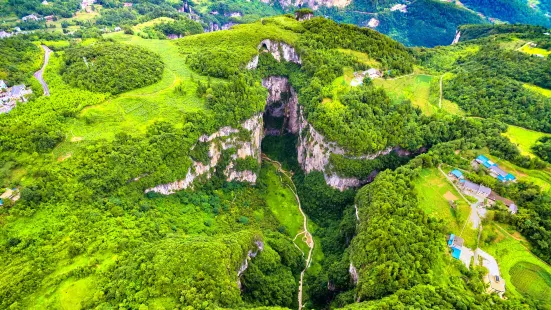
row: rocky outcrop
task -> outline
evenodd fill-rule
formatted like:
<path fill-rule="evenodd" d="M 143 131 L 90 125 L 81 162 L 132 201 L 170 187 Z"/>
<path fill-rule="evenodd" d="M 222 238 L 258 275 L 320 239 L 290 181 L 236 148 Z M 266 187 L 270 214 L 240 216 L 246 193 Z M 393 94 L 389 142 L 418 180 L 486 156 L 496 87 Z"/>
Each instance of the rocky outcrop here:
<path fill-rule="evenodd" d="M 239 181 L 255 183 L 257 178 L 256 171 L 237 171 L 234 169 L 236 160 L 248 157 L 253 157 L 257 159 L 260 164 L 261 152 L 260 148 L 263 135 L 263 120 L 261 114 L 257 114 L 241 124 L 240 129 L 249 132 L 250 138 L 245 141 L 238 139 L 236 134 L 241 130 L 227 126 L 210 135 L 204 135 L 199 138 L 198 142 L 209 144 L 209 161 L 205 163 L 194 161 L 188 171 L 185 178 L 174 182 L 159 185 L 148 189 L 144 192 L 155 192 L 167 195 L 183 189 L 189 188 L 196 179 L 200 176 L 204 176 L 209 179 L 222 158 L 222 152 L 231 148 L 235 148 L 236 152 L 231 155 L 231 160 L 223 171 L 228 181 Z"/>
<path fill-rule="evenodd" d="M 268 39 L 265 39 L 258 45 L 257 50 L 260 52 L 266 52 L 271 53 L 274 58 L 279 62 L 282 60 L 298 64 L 302 64 L 301 58 L 296 51 L 294 47 L 291 46 L 286 43 Z M 258 62 L 258 55 L 256 55 L 246 66 L 247 69 L 256 69 Z"/>
<path fill-rule="evenodd" d="M 329 161 L 331 154 L 343 155 L 350 159 L 367 160 L 372 160 L 380 156 L 386 155 L 397 149 L 391 147 L 375 153 L 358 156 L 352 156 L 348 155 L 347 151 L 333 142 L 327 141 L 325 137 L 316 130 L 312 125 L 308 123 L 301 110 L 299 112 L 299 139 L 297 147 L 298 155 L 298 161 L 304 171 L 307 173 L 314 171 L 320 171 L 324 172 L 324 177 L 327 184 L 332 187 L 342 191 L 349 188 L 358 187 L 368 182 L 370 180 L 361 180 L 357 178 L 352 178 L 342 177 L 335 173 L 330 173 Z"/>
<path fill-rule="evenodd" d="M 357 270 L 355 266 L 351 263 L 350 264 L 349 269 L 349 273 L 353 281 L 354 285 L 357 285 L 359 279 L 359 275 Z"/>
<path fill-rule="evenodd" d="M 266 102 L 266 106 L 264 115 L 267 116 L 279 118 L 283 117 L 284 120 L 282 128 L 265 128 L 265 134 L 276 135 L 282 134 L 284 130 L 295 135 L 299 132 L 298 111 L 298 98 L 297 94 L 290 84 L 286 77 L 272 76 L 262 80 L 262 84 L 268 91 L 268 96 Z"/>
<path fill-rule="evenodd" d="M 263 251 L 264 247 L 264 243 L 261 241 L 255 241 L 256 249 L 254 250 L 249 250 L 246 257 L 245 258 L 237 272 L 237 279 L 238 277 L 237 283 L 239 288 L 241 289 L 242 287 L 241 281 L 241 277 L 247 269 L 249 265 L 249 261 L 255 257 L 256 257 L 259 252 Z"/>

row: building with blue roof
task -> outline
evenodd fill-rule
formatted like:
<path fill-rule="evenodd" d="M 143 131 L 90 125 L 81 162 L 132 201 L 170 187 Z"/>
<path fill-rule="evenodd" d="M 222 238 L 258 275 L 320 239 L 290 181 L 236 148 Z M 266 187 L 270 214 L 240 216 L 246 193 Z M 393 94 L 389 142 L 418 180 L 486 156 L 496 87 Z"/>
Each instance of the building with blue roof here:
<path fill-rule="evenodd" d="M 475 160 L 480 164 L 481 164 L 487 168 L 489 168 L 493 166 L 496 166 L 496 164 L 490 160 L 490 159 L 483 155 L 479 155 Z"/>
<path fill-rule="evenodd" d="M 455 169 L 451 171 L 450 174 L 451 175 L 458 179 L 463 179 L 464 177 L 462 172 L 457 169 Z"/>
<path fill-rule="evenodd" d="M 516 177 L 510 173 L 507 172 L 500 168 L 497 164 L 493 162 L 485 156 L 484 155 L 480 155 L 474 160 L 478 163 L 481 164 L 489 170 L 491 176 L 492 176 L 503 182 L 515 181 Z"/>
<path fill-rule="evenodd" d="M 461 254 L 462 249 L 464 242 L 463 238 L 460 237 L 453 234 L 450 234 L 448 240 L 448 247 L 450 247 L 452 251 L 452 255 L 455 259 L 459 259 Z"/>

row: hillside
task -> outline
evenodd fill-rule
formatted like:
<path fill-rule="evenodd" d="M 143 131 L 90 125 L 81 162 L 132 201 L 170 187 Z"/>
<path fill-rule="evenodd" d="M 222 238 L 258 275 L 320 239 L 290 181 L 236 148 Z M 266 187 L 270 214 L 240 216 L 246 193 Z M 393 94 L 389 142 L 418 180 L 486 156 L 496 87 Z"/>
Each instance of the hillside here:
<path fill-rule="evenodd" d="M 238 25 L 228 30 L 199 33 L 197 25 L 176 14 L 168 19 L 157 16 L 177 9 L 176 5 L 138 3 L 122 8 L 105 2 L 96 21 L 108 28 L 124 23 L 122 30 L 90 34 L 85 26 L 68 35 L 37 33 L 19 35 L 6 41 L 27 51 L 15 70 L 5 63 L 0 64 L 11 90 L 14 80 L 29 84 L 43 57 L 35 47 L 42 43 L 53 49 L 43 77 L 51 90 L 49 96 L 37 92 L 17 101 L 10 113 L 0 113 L 0 257 L 0 308 L 105 309 L 252 309 L 283 308 L 334 309 L 427 308 L 518 309 L 550 307 L 548 300 L 539 293 L 549 291 L 551 253 L 547 242 L 551 236 L 549 222 L 551 174 L 543 146 L 550 131 L 549 58 L 530 55 L 535 49 L 550 50 L 550 39 L 539 26 L 463 26 L 459 44 L 434 48 L 409 48 L 379 32 L 318 17 L 280 15 Z M 447 176 L 452 168 L 461 169 L 470 180 L 486 185 L 500 195 L 517 203 L 519 212 L 512 215 L 501 202 L 487 208 L 488 215 L 480 227 L 462 229 L 471 222 L 471 201 L 464 197 Z M 451 256 L 445 237 L 451 233 L 464 236 L 467 247 L 480 247 L 495 256 L 507 285 L 506 298 L 487 293 L 484 281 L 490 270 L 474 261 L 467 266 Z M 476 170 L 470 162 L 481 153 L 519 177 L 516 183 L 501 183 L 484 169 Z M 165 29 L 179 31 L 176 40 L 165 40 Z"/>

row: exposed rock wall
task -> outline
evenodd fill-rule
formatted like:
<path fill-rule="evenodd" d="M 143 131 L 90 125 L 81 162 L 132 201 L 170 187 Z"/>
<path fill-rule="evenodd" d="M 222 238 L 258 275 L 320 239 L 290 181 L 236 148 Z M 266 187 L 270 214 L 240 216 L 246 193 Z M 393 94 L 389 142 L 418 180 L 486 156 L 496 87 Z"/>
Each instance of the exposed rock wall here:
<path fill-rule="evenodd" d="M 236 160 L 248 157 L 253 157 L 257 159 L 260 164 L 261 152 L 260 148 L 263 135 L 263 121 L 261 113 L 252 117 L 241 124 L 242 128 L 250 133 L 250 138 L 246 141 L 238 140 L 236 135 L 240 130 L 227 126 L 210 135 L 203 135 L 197 141 L 204 143 L 209 143 L 209 162 L 205 164 L 201 162 L 193 161 L 192 166 L 188 170 L 186 177 L 183 179 L 149 188 L 144 192 L 155 192 L 167 195 L 175 192 L 179 190 L 189 188 L 198 176 L 204 176 L 209 179 L 215 170 L 222 157 L 222 151 L 232 148 L 236 148 L 236 153 L 231 155 L 231 159 L 224 171 L 227 181 L 239 181 L 255 183 L 257 178 L 256 171 L 237 171 L 234 169 Z"/>
<path fill-rule="evenodd" d="M 261 241 L 257 241 L 255 242 L 256 248 L 255 250 L 249 250 L 243 262 L 237 272 L 237 279 L 238 277 L 237 283 L 239 288 L 241 289 L 242 287 L 241 281 L 241 277 L 248 268 L 249 264 L 249 260 L 254 259 L 252 258 L 256 257 L 259 252 L 263 251 L 264 247 L 264 243 Z"/>
<path fill-rule="evenodd" d="M 284 117 L 284 122 L 283 126 L 286 131 L 293 134 L 297 134 L 299 132 L 298 109 L 298 98 L 297 94 L 290 84 L 286 77 L 272 76 L 262 80 L 262 84 L 268 91 L 268 95 L 266 103 L 266 112 L 272 116 L 277 117 Z"/>
<path fill-rule="evenodd" d="M 342 191 L 348 188 L 358 187 L 368 182 L 370 180 L 361 180 L 357 178 L 352 178 L 342 177 L 334 173 L 329 173 L 329 159 L 332 154 L 342 155 L 351 159 L 372 160 L 380 156 L 386 155 L 397 149 L 390 147 L 376 153 L 357 156 L 348 156 L 346 150 L 339 146 L 334 142 L 327 141 L 325 137 L 316 130 L 312 125 L 308 123 L 301 110 L 299 112 L 299 139 L 297 147 L 298 155 L 298 161 L 304 171 L 307 173 L 314 171 L 320 171 L 324 172 L 324 177 L 327 184 L 332 187 Z"/>
<path fill-rule="evenodd" d="M 302 64 L 301 58 L 296 51 L 295 48 L 291 46 L 286 43 L 268 39 L 265 39 L 258 45 L 257 50 L 260 52 L 267 52 L 271 53 L 274 58 L 279 62 L 283 59 L 288 62 L 292 62 L 298 64 Z M 258 55 L 256 55 L 246 66 L 247 69 L 256 69 L 258 64 Z"/>

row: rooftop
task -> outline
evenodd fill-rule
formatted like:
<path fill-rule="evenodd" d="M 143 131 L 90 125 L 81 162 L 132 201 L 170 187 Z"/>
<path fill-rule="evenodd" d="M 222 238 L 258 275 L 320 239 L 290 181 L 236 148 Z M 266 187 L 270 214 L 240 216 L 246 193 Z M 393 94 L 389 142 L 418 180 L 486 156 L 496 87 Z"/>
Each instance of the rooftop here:
<path fill-rule="evenodd" d="M 452 172 L 451 170 L 451 174 L 455 176 L 457 178 L 463 178 L 463 173 L 460 171 L 456 169 L 455 168 Z"/>

